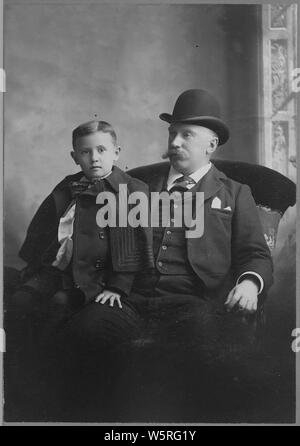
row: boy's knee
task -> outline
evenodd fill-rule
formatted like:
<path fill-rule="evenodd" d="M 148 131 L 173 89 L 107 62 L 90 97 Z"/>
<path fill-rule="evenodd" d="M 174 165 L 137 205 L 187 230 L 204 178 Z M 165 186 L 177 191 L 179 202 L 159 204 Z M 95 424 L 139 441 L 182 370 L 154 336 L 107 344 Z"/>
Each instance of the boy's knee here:
<path fill-rule="evenodd" d="M 72 304 L 72 300 L 70 296 L 67 292 L 61 290 L 61 291 L 56 292 L 53 296 L 51 300 L 53 305 L 56 306 L 71 306 Z"/>
<path fill-rule="evenodd" d="M 8 310 L 19 312 L 25 315 L 30 313 L 34 311 L 40 304 L 42 297 L 37 291 L 28 287 L 23 287 L 18 290 L 12 295 L 8 306 Z"/>
<path fill-rule="evenodd" d="M 52 307 L 59 308 L 67 308 L 71 310 L 75 310 L 77 308 L 81 307 L 84 302 L 84 296 L 82 292 L 78 292 L 77 290 L 72 289 L 70 290 L 60 290 L 55 293 L 51 298 L 50 304 Z"/>

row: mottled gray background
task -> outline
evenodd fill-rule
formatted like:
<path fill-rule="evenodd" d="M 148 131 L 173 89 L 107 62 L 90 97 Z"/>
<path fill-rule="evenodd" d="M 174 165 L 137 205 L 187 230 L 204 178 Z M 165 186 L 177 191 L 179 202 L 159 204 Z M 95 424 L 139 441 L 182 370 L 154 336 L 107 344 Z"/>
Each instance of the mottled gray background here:
<path fill-rule="evenodd" d="M 225 119 L 231 127 L 232 138 L 217 156 L 221 157 L 255 162 L 258 158 L 258 60 L 257 43 L 260 27 L 257 6 L 193 5 L 138 5 L 62 4 L 19 2 L 6 2 L 4 10 L 5 64 L 7 75 L 7 92 L 5 96 L 5 184 L 6 264 L 19 265 L 17 254 L 30 219 L 41 201 L 62 177 L 77 170 L 70 157 L 72 129 L 81 123 L 93 118 L 95 114 L 113 124 L 117 130 L 120 144 L 123 149 L 119 165 L 124 168 L 160 161 L 167 139 L 167 124 L 158 119 L 159 113 L 171 111 L 178 95 L 188 88 L 204 88 L 212 92 L 220 101 Z"/>

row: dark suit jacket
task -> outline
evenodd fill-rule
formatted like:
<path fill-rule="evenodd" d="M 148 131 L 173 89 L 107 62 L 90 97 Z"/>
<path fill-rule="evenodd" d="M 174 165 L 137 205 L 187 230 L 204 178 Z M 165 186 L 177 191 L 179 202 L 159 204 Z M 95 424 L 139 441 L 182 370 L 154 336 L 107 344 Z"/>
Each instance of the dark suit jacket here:
<path fill-rule="evenodd" d="M 187 239 L 188 258 L 192 268 L 205 285 L 207 290 L 215 290 L 225 284 L 237 280 L 242 273 L 249 272 L 256 272 L 261 276 L 264 282 L 264 292 L 270 287 L 273 281 L 272 273 L 273 267 L 270 251 L 265 241 L 257 209 L 249 187 L 234 181 L 213 166 L 210 170 L 197 185 L 197 191 L 204 192 L 204 235 L 200 238 L 193 238 Z M 151 170 L 151 165 L 147 174 L 149 180 L 142 178 L 149 183 L 150 192 L 154 191 L 158 192 L 162 190 L 167 179 L 170 166 L 166 164 Z M 217 196 L 221 201 L 221 209 L 212 209 L 212 201 Z M 224 211 L 224 207 L 231 207 L 232 211 Z"/>
<path fill-rule="evenodd" d="M 60 245 L 58 241 L 58 228 L 60 219 L 71 201 L 70 182 L 77 181 L 83 176 L 83 171 L 76 174 L 68 176 L 54 188 L 53 192 L 44 200 L 30 223 L 25 240 L 19 253 L 20 257 L 28 263 L 26 278 L 28 278 L 45 266 L 51 265 L 55 258 Z M 153 266 L 152 241 L 151 228 L 133 228 L 129 226 L 124 228 L 109 228 L 112 266 L 108 287 L 121 290 L 128 294 L 130 290 L 134 273 Z M 128 193 L 140 191 L 148 195 L 148 186 L 140 180 L 134 179 L 118 168 L 114 166 L 112 175 L 107 179 L 112 190 L 117 197 L 119 184 L 126 184 Z"/>

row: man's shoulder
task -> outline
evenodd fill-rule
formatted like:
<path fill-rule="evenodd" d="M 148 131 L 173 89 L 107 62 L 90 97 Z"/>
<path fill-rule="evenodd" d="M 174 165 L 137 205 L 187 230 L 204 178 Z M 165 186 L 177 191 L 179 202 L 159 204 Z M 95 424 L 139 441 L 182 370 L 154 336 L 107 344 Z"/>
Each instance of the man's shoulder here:
<path fill-rule="evenodd" d="M 154 163 L 156 164 L 145 165 L 131 169 L 128 173 L 129 174 L 136 179 L 138 179 L 149 185 L 159 181 L 167 176 L 170 169 L 170 164 L 171 163 L 167 162 Z"/>
<path fill-rule="evenodd" d="M 129 188 L 133 190 L 131 191 L 137 191 L 148 192 L 149 188 L 149 187 L 145 182 L 141 180 L 130 176 Z"/>
<path fill-rule="evenodd" d="M 130 192 L 140 191 L 144 192 L 148 192 L 149 187 L 148 186 L 145 182 L 138 178 L 133 177 L 133 176 L 117 167 L 114 168 L 114 173 L 118 176 L 118 180 L 119 184 L 127 184 L 127 186 Z"/>
<path fill-rule="evenodd" d="M 129 184 L 129 190 L 130 188 L 133 192 L 136 191 L 138 192 L 139 191 L 143 192 L 148 193 L 149 189 L 149 186 L 144 182 L 140 180 L 133 178 L 131 178 L 131 180 Z"/>
<path fill-rule="evenodd" d="M 221 183 L 221 187 L 217 193 L 222 195 L 226 201 L 231 202 L 233 206 L 235 203 L 239 203 L 243 202 L 249 204 L 249 210 L 252 209 L 252 206 L 255 201 L 252 192 L 251 188 L 248 184 L 239 182 L 230 178 L 226 174 L 219 170 L 215 167 L 213 167 L 213 175 L 217 176 L 218 181 Z"/>
<path fill-rule="evenodd" d="M 249 186 L 240 182 L 236 181 L 229 177 L 223 172 L 213 165 L 212 168 L 212 175 L 216 176 L 222 183 L 226 189 L 232 192 L 239 193 L 242 187 L 243 188 L 248 188 Z"/>
<path fill-rule="evenodd" d="M 158 176 L 166 174 L 169 171 L 170 167 L 170 163 L 168 162 L 160 162 L 158 163 L 150 164 L 137 167 L 131 169 L 127 172 L 133 177 L 138 178 L 147 177 L 153 175 Z"/>

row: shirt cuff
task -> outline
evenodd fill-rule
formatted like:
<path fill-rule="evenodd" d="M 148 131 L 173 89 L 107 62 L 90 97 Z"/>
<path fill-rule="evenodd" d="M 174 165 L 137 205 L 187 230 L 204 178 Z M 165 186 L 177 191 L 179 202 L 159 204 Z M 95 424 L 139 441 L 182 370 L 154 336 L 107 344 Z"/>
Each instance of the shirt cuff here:
<path fill-rule="evenodd" d="M 248 271 L 243 273 L 238 277 L 236 284 L 239 284 L 241 281 L 242 277 L 246 275 L 255 276 L 258 280 L 260 284 L 260 288 L 259 289 L 258 294 L 262 294 L 261 293 L 264 287 L 264 282 L 262 278 L 258 273 L 252 271 Z"/>

